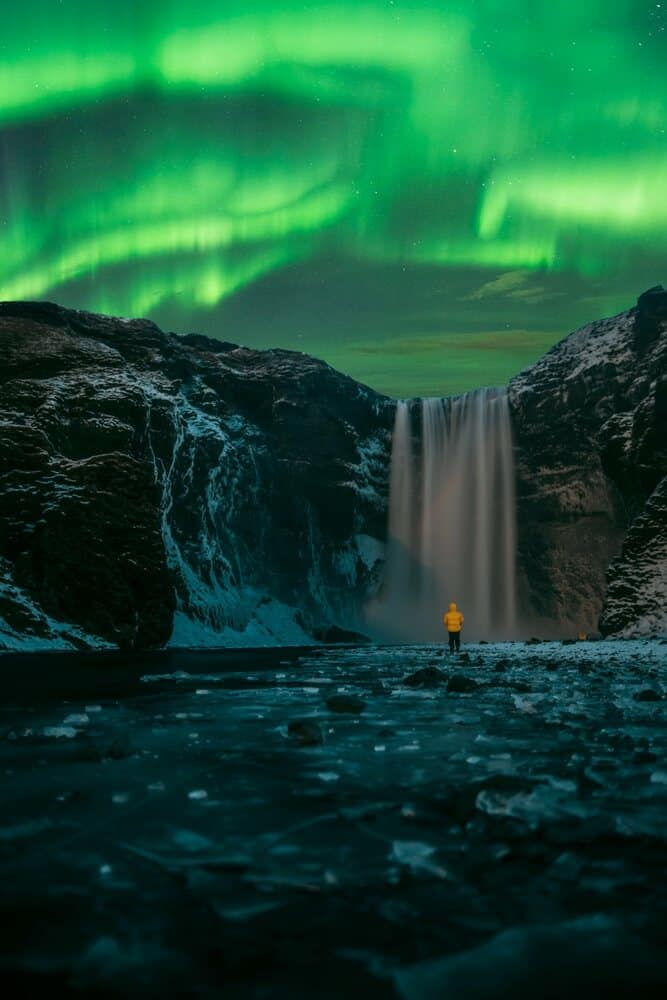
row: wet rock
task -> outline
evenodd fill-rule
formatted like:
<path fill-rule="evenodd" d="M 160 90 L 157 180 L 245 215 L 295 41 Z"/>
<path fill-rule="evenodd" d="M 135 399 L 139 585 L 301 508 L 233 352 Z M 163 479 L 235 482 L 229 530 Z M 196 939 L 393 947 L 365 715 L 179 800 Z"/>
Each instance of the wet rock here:
<path fill-rule="evenodd" d="M 371 639 L 365 634 L 351 630 L 346 629 L 336 625 L 332 625 L 313 629 L 311 634 L 315 640 L 324 644 L 350 644 L 357 645 L 370 643 Z"/>
<path fill-rule="evenodd" d="M 326 704 L 330 711 L 343 714 L 352 714 L 357 715 L 362 713 L 366 706 L 366 702 L 357 696 L 344 694 L 340 694 L 329 697 L 326 701 Z"/>
<path fill-rule="evenodd" d="M 573 638 L 565 638 L 561 640 L 561 644 L 565 646 L 566 645 L 570 645 L 574 644 L 579 640 L 577 640 Z"/>
<path fill-rule="evenodd" d="M 434 666 L 427 666 L 416 671 L 412 674 L 403 679 L 403 684 L 413 688 L 426 688 L 435 687 L 447 683 L 449 676 Z"/>
<path fill-rule="evenodd" d="M 459 662 L 464 663 L 471 663 L 471 658 L 469 653 L 463 650 L 458 656 Z"/>
<path fill-rule="evenodd" d="M 525 681 L 519 680 L 513 680 L 506 683 L 509 689 L 518 693 L 527 693 L 532 691 L 533 689 L 531 684 Z"/>
<path fill-rule="evenodd" d="M 566 922 L 542 926 L 517 927 L 504 931 L 472 949 L 400 969 L 395 975 L 398 994 L 404 1000 L 441 1000 L 444 996 L 469 1000 L 508 1000 L 520 997 L 539 997 L 543 1000 L 559 1000 L 563 997 L 603 996 L 615 1000 L 636 994 L 640 982 L 642 996 L 657 1000 L 667 988 L 667 969 L 659 951 L 609 917 L 593 915 Z"/>
<path fill-rule="evenodd" d="M 493 670 L 497 672 L 505 672 L 510 664 L 510 660 L 506 658 L 500 658 L 494 665 Z"/>
<path fill-rule="evenodd" d="M 463 674 L 453 674 L 449 679 L 447 683 L 447 691 L 450 693 L 466 693 L 474 691 L 480 687 L 480 683 L 468 676 Z"/>
<path fill-rule="evenodd" d="M 76 758 L 83 761 L 98 762 L 104 760 L 123 760 L 133 755 L 134 751 L 130 738 L 124 734 L 113 737 L 90 737 L 86 734 L 82 745 L 77 746 L 76 753 Z"/>
<path fill-rule="evenodd" d="M 633 693 L 633 700 L 640 702 L 656 702 L 662 700 L 662 695 L 653 688 L 646 688 Z"/>
<path fill-rule="evenodd" d="M 324 734 L 322 728 L 318 722 L 312 719 L 299 719 L 291 721 L 288 725 L 288 737 L 303 746 L 312 746 L 324 744 Z"/>
<path fill-rule="evenodd" d="M 526 641 L 525 645 L 530 645 L 541 644 L 543 640 L 537 637 L 531 637 Z"/>

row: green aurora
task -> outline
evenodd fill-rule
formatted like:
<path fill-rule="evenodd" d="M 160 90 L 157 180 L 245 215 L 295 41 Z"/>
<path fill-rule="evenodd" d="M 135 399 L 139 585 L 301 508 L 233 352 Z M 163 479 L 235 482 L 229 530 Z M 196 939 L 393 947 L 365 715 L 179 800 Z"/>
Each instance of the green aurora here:
<path fill-rule="evenodd" d="M 0 299 L 50 298 L 71 306 L 122 315 L 151 317 L 166 329 L 203 332 L 252 346 L 283 346 L 313 353 L 376 388 L 394 395 L 441 394 L 504 381 L 576 325 L 631 305 L 639 291 L 664 279 L 667 244 L 667 5 L 631 0 L 481 0 L 302 3 L 100 0 L 36 0 L 6 17 L 0 42 Z"/>

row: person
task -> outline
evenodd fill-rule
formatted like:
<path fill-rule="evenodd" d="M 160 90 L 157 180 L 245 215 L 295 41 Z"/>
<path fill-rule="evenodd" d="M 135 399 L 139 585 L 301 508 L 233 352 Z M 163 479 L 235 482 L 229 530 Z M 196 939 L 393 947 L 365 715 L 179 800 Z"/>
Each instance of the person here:
<path fill-rule="evenodd" d="M 444 614 L 443 619 L 444 624 L 448 631 L 449 645 L 450 652 L 460 652 L 460 638 L 461 628 L 464 621 L 464 617 L 462 613 L 458 611 L 456 603 L 452 602 L 449 605 L 449 610 Z"/>

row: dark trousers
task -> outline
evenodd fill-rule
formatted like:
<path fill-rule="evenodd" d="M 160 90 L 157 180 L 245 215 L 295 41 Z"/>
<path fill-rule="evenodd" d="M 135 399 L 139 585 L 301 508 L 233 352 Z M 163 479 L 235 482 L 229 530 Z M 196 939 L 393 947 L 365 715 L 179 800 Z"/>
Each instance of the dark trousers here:
<path fill-rule="evenodd" d="M 448 630 L 449 644 L 449 648 L 450 652 L 456 652 L 460 651 L 460 631 L 453 632 Z"/>

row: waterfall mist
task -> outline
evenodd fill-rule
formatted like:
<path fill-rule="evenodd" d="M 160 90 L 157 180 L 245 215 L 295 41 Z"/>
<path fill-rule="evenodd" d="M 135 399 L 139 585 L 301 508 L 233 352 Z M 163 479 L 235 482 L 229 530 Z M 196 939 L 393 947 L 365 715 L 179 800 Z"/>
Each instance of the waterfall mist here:
<path fill-rule="evenodd" d="M 516 627 L 516 515 L 513 454 L 507 390 L 486 387 L 456 397 L 401 401 L 397 405 L 392 447 L 388 539 L 384 582 L 380 595 L 367 609 L 368 623 L 386 638 L 408 640 L 442 639 L 445 635 L 441 616 L 453 600 L 465 616 L 464 635 L 472 640 L 510 638 Z"/>

